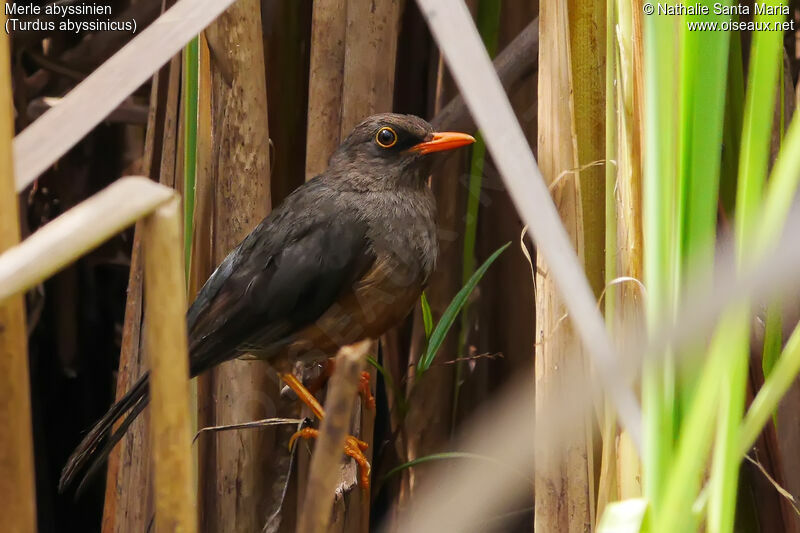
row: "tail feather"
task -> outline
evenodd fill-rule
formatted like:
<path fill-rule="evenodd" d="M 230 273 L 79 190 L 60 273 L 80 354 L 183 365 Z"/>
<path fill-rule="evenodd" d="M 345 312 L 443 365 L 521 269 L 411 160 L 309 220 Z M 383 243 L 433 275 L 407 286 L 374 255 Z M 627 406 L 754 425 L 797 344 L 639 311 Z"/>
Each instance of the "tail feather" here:
<path fill-rule="evenodd" d="M 110 408 L 102 418 L 98 421 L 72 453 L 62 471 L 58 488 L 59 492 L 64 492 L 74 481 L 81 472 L 86 471 L 78 490 L 82 488 L 87 480 L 96 473 L 107 458 L 114 446 L 119 442 L 130 425 L 142 411 L 149 401 L 149 393 L 148 374 L 144 374 L 123 397 Z M 113 431 L 115 423 L 123 418 L 120 427 Z M 105 444 L 100 449 L 99 447 L 105 440 Z"/>

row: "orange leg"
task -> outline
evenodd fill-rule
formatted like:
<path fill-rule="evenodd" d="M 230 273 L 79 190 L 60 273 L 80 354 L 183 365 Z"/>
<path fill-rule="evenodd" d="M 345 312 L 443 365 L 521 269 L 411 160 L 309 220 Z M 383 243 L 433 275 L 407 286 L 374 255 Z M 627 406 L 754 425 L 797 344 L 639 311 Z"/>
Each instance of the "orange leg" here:
<path fill-rule="evenodd" d="M 359 385 L 359 392 L 366 407 L 373 410 L 376 408 L 376 404 L 375 397 L 371 394 L 370 382 L 371 376 L 368 371 L 362 371 L 361 373 Z"/>
<path fill-rule="evenodd" d="M 369 490 L 369 479 L 371 468 L 369 463 L 363 452 L 368 448 L 368 444 L 351 435 L 345 439 L 344 453 L 355 460 L 358 465 L 359 471 L 360 484 L 364 490 Z M 281 378 L 295 393 L 302 402 L 307 405 L 319 420 L 323 419 L 326 413 L 314 396 L 291 374 L 282 374 Z M 292 435 L 289 441 L 289 449 L 291 449 L 298 438 L 309 439 L 318 437 L 319 431 L 314 428 L 303 428 Z M 369 386 L 369 374 L 367 373 L 366 382 Z M 372 398 L 372 406 L 374 409 L 374 398 Z M 360 382 L 364 382 L 363 374 Z"/>
<path fill-rule="evenodd" d="M 335 368 L 335 358 L 330 358 L 322 363 L 323 368 L 322 373 L 307 386 L 308 391 L 315 393 L 321 389 L 332 375 Z M 362 371 L 359 386 L 359 393 L 365 406 L 370 409 L 375 409 L 376 405 L 375 399 L 371 392 L 370 381 L 371 377 L 369 371 Z"/>

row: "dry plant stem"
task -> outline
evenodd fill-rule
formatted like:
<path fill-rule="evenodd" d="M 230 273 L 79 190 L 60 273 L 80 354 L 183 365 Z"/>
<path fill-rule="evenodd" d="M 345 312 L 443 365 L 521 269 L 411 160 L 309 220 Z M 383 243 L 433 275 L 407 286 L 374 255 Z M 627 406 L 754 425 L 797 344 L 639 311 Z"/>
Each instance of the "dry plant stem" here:
<path fill-rule="evenodd" d="M 309 67 L 305 175 L 306 181 L 326 169 L 328 159 L 340 142 L 342 96 L 347 18 L 347 0 L 315 0 L 313 4 Z M 305 498 L 310 456 L 300 449 L 297 459 L 297 501 L 302 502 Z M 301 416 L 306 416 L 310 413 L 306 406 L 301 406 Z M 297 520 L 302 514 L 303 508 L 297 505 Z"/>
<path fill-rule="evenodd" d="M 400 9 L 400 0 L 387 0 L 379 2 L 368 0 L 346 0 L 343 62 L 341 71 L 341 113 L 339 117 L 338 136 L 342 138 L 367 115 L 392 110 L 396 54 Z M 336 501 L 336 507 L 329 531 L 368 531 L 370 501 L 356 488 L 357 473 L 350 462 L 342 468 L 343 486 L 347 487 L 344 497 Z M 358 405 L 351 433 L 372 445 L 375 412 Z M 321 110 L 309 100 L 309 125 Z M 336 138 L 336 126 L 332 123 L 330 129 L 324 133 Z M 336 32 L 340 31 L 340 21 L 330 21 Z M 371 460 L 373 446 L 365 451 L 366 460 Z M 374 344 L 371 353 L 378 353 Z M 370 372 L 374 375 L 374 370 L 370 367 Z"/>
<path fill-rule="evenodd" d="M 149 484 L 149 443 L 146 433 L 146 423 L 150 412 L 146 410 L 139 419 L 135 421 L 119 444 L 109 454 L 102 527 L 102 533 L 112 533 L 123 530 L 137 531 L 145 529 L 151 517 L 152 497 L 141 498 L 141 494 Z M 146 366 L 141 348 L 142 344 L 143 290 L 143 261 L 141 249 L 141 220 L 135 229 L 129 278 L 116 390 L 116 399 L 121 398 L 132 384 L 141 374 Z"/>
<path fill-rule="evenodd" d="M 306 180 L 323 171 L 327 166 L 328 159 L 340 142 L 343 70 L 345 58 L 345 36 L 347 17 L 346 0 L 315 0 L 313 4 L 308 105 L 308 127 L 306 139 Z"/>
<path fill-rule="evenodd" d="M 299 533 L 322 533 L 330 530 L 331 506 L 342 459 L 342 452 L 349 429 L 361 371 L 371 342 L 367 340 L 354 345 L 342 348 L 337 356 L 336 369 L 329 383 L 325 410 L 326 416 L 322 421 L 319 434 L 311 461 L 308 487 L 298 528 Z"/>
<path fill-rule="evenodd" d="M 602 1 L 588 2 L 577 0 L 568 0 L 570 56 L 573 79 L 577 81 L 573 86 L 573 116 L 577 146 L 577 160 L 580 170 L 576 175 L 580 198 L 580 210 L 583 238 L 583 250 L 582 257 L 586 273 L 595 295 L 598 299 L 605 285 L 605 168 L 592 162 L 605 161 L 605 48 L 597 45 L 605 38 L 605 6 Z M 589 524 L 597 524 L 595 513 L 598 497 L 595 487 L 595 451 L 603 447 L 599 437 L 595 443 L 592 417 L 587 417 L 585 441 L 586 450 L 585 463 L 588 485 Z M 571 503 L 576 507 L 583 501 L 584 494 L 573 489 L 569 494 L 575 498 Z"/>
<path fill-rule="evenodd" d="M 571 72 L 570 35 L 567 0 L 544 3 L 540 8 L 539 108 L 539 162 L 543 177 L 549 183 L 565 170 L 579 167 L 573 103 L 570 95 L 574 95 Z M 590 485 L 594 480 L 589 475 L 588 458 L 593 455 L 584 435 L 574 435 L 570 441 L 543 447 L 536 458 L 534 530 L 538 532 L 559 531 L 581 531 L 586 523 L 591 523 Z M 540 254 L 538 261 L 536 291 L 537 346 L 536 351 L 536 419 L 560 408 L 553 401 L 553 391 L 562 388 L 564 371 L 585 372 L 582 351 L 570 323 L 565 322 L 557 329 L 560 319 L 566 311 L 553 279 L 550 266 Z M 580 189 L 576 180 L 570 180 L 553 191 L 553 199 L 571 242 L 579 257 L 583 257 L 583 224 Z"/>
<path fill-rule="evenodd" d="M 0 255 L 0 300 L 28 289 L 47 278 L 104 242 L 172 198 L 174 193 L 171 189 L 156 184 L 144 177 L 126 177 L 118 180 L 108 187 L 58 217 L 41 228 L 20 244 Z"/>
<path fill-rule="evenodd" d="M 6 530 L 32 533 L 36 530 L 35 483 L 26 331 L 23 296 L 18 293 L 9 298 L 0 296 L 0 428 L 0 489 L 0 512 Z M 0 253 L 17 244 L 20 238 L 18 201 L 14 186 L 14 172 L 11 143 L 14 135 L 14 120 L 11 87 L 9 53 L 9 38 L 4 31 L 0 33 L 0 129 Z M 0 13 L 0 24 L 5 25 L 5 15 Z"/>
<path fill-rule="evenodd" d="M 342 110 L 340 128 L 340 134 L 343 138 L 353 127 L 369 115 L 380 112 L 391 111 L 395 72 L 395 61 L 400 10 L 400 0 L 384 0 L 378 3 L 366 0 L 347 0 L 346 52 L 344 58 L 344 74 L 342 84 Z"/>
<path fill-rule="evenodd" d="M 146 345 L 150 369 L 150 392 L 151 398 L 150 429 L 155 491 L 155 532 L 179 531 L 189 533 L 197 531 L 197 521 L 190 448 L 190 424 L 188 374 L 188 352 L 185 316 L 186 302 L 182 247 L 180 201 L 176 198 L 156 211 L 143 222 L 144 237 Z"/>
<path fill-rule="evenodd" d="M 213 205 L 213 258 L 216 265 L 268 214 L 270 207 L 269 141 L 266 84 L 259 0 L 238 0 L 205 33 L 209 44 L 211 63 L 212 176 L 216 176 Z M 269 477 L 274 435 L 274 427 L 255 432 L 226 432 L 201 442 L 199 447 L 201 523 L 212 532 L 258 531 L 263 527 L 271 495 Z M 278 398 L 278 387 L 270 378 L 267 364 L 262 361 L 236 361 L 223 364 L 202 376 L 198 382 L 199 426 L 245 422 L 274 416 Z"/>

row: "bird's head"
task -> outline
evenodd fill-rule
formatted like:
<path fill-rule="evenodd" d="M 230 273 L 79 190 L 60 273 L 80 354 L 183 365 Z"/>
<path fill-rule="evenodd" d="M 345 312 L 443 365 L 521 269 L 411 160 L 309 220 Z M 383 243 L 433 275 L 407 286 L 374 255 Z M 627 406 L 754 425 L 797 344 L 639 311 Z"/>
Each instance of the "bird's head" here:
<path fill-rule="evenodd" d="M 359 188 L 377 189 L 394 188 L 405 185 L 418 186 L 423 184 L 430 169 L 431 155 L 474 143 L 475 139 L 468 134 L 452 132 L 436 132 L 431 124 L 414 115 L 386 113 L 371 116 L 355 127 L 331 157 L 329 170 L 350 181 Z"/>

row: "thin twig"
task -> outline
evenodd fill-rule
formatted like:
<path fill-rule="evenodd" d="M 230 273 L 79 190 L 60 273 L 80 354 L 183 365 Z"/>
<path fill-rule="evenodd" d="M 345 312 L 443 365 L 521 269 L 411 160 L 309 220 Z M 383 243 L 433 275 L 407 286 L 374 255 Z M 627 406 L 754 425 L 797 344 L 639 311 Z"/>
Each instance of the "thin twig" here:
<path fill-rule="evenodd" d="M 267 418 L 259 420 L 234 424 L 211 426 L 205 427 L 196 432 L 195 436 L 193 437 L 192 444 L 196 442 L 200 435 L 208 432 L 212 433 L 242 429 L 252 429 L 279 425 L 298 424 L 302 423 L 304 419 L 294 418 Z"/>
<path fill-rule="evenodd" d="M 800 516 L 800 509 L 797 508 L 795 497 L 775 480 L 770 475 L 766 470 L 761 463 L 755 460 L 748 455 L 745 455 L 745 460 L 755 465 L 768 481 L 775 488 L 777 492 L 787 500 L 788 500 L 797 515 Z"/>

